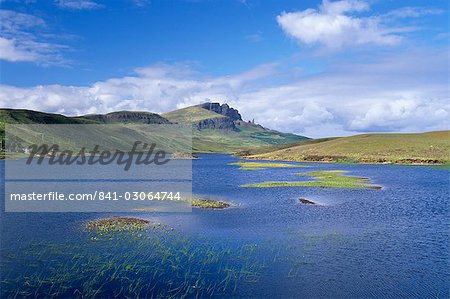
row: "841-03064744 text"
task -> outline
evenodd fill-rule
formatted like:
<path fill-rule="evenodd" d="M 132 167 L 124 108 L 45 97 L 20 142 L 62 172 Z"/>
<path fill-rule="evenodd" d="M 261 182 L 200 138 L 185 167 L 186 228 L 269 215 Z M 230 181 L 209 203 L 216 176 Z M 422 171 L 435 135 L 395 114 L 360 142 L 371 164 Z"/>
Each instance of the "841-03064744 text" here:
<path fill-rule="evenodd" d="M 10 193 L 10 201 L 97 201 L 113 201 L 124 200 L 128 201 L 133 200 L 133 201 L 144 200 L 161 200 L 178 201 L 182 199 L 180 192 L 175 192 L 159 191 L 155 192 L 151 191 L 132 191 L 120 193 L 119 192 L 103 191 L 97 191 L 90 193 L 71 193 L 67 194 L 60 192 L 51 191 L 46 193 L 38 193 L 34 192 L 30 193 Z"/>

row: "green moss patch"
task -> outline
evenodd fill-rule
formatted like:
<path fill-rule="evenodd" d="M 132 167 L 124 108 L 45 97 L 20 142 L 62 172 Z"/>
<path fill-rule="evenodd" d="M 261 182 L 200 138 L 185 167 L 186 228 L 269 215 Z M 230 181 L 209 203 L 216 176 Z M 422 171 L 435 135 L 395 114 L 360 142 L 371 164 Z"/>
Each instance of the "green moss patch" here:
<path fill-rule="evenodd" d="M 231 206 L 230 204 L 225 202 L 208 199 L 203 199 L 195 198 L 191 200 L 192 206 L 192 207 L 199 208 L 219 209 L 222 209 L 227 208 Z"/>
<path fill-rule="evenodd" d="M 304 165 L 293 164 L 283 163 L 274 163 L 254 162 L 250 162 L 238 161 L 240 162 L 231 163 L 227 165 L 240 166 L 239 170 L 259 170 L 267 168 L 295 168 L 308 167 Z"/>
<path fill-rule="evenodd" d="M 130 231 L 132 232 L 145 230 L 149 228 L 151 223 L 149 220 L 127 217 L 111 217 L 107 218 L 92 220 L 86 223 L 85 227 L 88 231 L 99 232 L 115 232 Z"/>
<path fill-rule="evenodd" d="M 241 185 L 243 187 L 255 187 L 259 188 L 276 187 L 306 187 L 329 188 L 337 188 L 360 189 L 366 188 L 371 189 L 381 189 L 382 186 L 370 185 L 370 180 L 366 178 L 344 175 L 348 172 L 345 171 L 336 170 L 332 171 L 318 171 L 303 173 L 296 174 L 300 176 L 305 176 L 312 177 L 315 181 L 304 181 L 282 182 L 266 182 L 253 184 L 249 184 Z"/>

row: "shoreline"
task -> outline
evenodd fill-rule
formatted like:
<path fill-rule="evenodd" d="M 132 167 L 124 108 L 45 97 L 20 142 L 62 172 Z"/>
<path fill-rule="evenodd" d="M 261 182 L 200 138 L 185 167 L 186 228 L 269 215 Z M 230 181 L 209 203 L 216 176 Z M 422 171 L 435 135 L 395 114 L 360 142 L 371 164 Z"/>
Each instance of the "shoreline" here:
<path fill-rule="evenodd" d="M 387 161 L 383 162 L 369 161 L 344 161 L 322 160 L 303 160 L 293 159 L 279 158 L 269 157 L 265 158 L 252 156 L 241 156 L 236 153 L 225 153 L 219 152 L 215 153 L 209 152 L 201 153 L 203 152 L 197 152 L 191 157 L 175 157 L 175 160 L 187 159 L 194 160 L 201 158 L 195 155 L 207 155 L 216 154 L 229 155 L 238 158 L 247 160 L 262 161 L 271 161 L 309 163 L 339 164 L 372 165 L 386 165 L 409 166 L 443 166 L 450 165 L 450 161 L 448 162 L 415 162 L 411 163 L 393 162 Z M 4 157 L 0 156 L 0 161 L 9 161 L 16 160 L 29 157 L 27 156 L 20 157 L 22 156 L 10 157 Z"/>
<path fill-rule="evenodd" d="M 232 155 L 235 157 L 247 160 L 264 161 L 283 161 L 287 162 L 310 163 L 315 163 L 332 164 L 367 165 L 386 165 L 409 166 L 442 166 L 449 165 L 450 162 L 440 162 L 436 163 L 432 162 L 428 163 L 424 162 L 406 163 L 390 162 L 380 162 L 372 161 L 374 162 L 364 161 L 357 161 L 353 162 L 349 161 L 335 161 L 313 160 L 297 160 L 299 159 L 273 158 L 274 157 L 263 158 L 251 156 L 244 156 Z"/>

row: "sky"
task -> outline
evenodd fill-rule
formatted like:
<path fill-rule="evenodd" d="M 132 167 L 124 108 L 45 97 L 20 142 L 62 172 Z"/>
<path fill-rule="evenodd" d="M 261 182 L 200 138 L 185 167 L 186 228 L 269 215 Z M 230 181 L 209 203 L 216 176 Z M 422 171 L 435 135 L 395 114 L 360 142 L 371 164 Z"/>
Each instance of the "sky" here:
<path fill-rule="evenodd" d="M 270 1 L 264 0 L 0 0 L 0 107 L 28 109 L 70 115 L 78 115 L 126 110 L 148 111 L 160 113 L 209 101 L 225 103 L 238 109 L 246 120 L 254 120 L 269 128 L 313 137 L 342 136 L 373 132 L 419 132 L 449 129 L 450 99 L 450 2 L 446 0 L 419 1 L 415 0 Z"/>

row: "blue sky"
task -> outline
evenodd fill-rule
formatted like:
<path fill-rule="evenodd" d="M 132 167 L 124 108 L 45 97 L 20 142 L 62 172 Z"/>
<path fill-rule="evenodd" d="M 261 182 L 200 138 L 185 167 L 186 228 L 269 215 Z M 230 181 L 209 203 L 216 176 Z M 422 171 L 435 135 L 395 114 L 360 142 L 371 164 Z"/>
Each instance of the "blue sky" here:
<path fill-rule="evenodd" d="M 0 60 L 1 64 L 0 107 L 23 108 L 74 115 L 89 113 L 103 113 L 122 109 L 162 112 L 206 101 L 227 102 L 241 110 L 244 116 L 271 128 L 313 136 L 346 135 L 364 132 L 423 131 L 448 128 L 449 98 L 449 1 L 428 1 L 347 0 L 339 1 L 187 0 L 83 0 L 27 1 L 1 0 Z"/>

